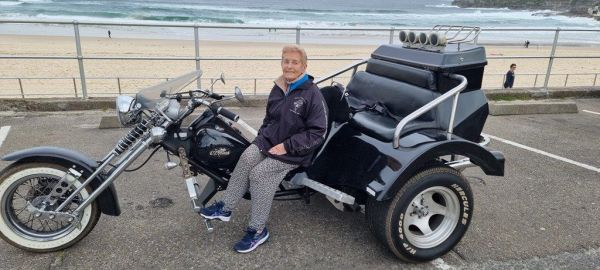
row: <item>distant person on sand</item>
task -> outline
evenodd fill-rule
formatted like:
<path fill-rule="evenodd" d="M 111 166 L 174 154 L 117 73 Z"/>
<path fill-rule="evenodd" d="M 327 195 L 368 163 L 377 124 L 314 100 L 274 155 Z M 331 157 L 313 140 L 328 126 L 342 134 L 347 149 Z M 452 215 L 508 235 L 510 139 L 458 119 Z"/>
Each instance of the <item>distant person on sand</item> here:
<path fill-rule="evenodd" d="M 515 77 L 516 63 L 515 65 L 514 63 L 510 65 L 510 68 L 508 72 L 506 73 L 505 80 L 504 85 L 503 83 L 504 88 L 513 88 L 514 81 Z"/>
<path fill-rule="evenodd" d="M 108 30 L 108 37 L 111 38 L 111 32 L 112 31 Z"/>
<path fill-rule="evenodd" d="M 528 48 L 530 43 L 529 40 L 526 40 L 525 44 L 525 48 Z"/>

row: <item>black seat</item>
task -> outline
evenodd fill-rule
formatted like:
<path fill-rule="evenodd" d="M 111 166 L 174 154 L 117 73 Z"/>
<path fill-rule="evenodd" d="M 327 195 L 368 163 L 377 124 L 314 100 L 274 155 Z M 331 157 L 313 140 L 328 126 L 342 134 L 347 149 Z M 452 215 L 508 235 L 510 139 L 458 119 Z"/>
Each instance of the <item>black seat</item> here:
<path fill-rule="evenodd" d="M 395 129 L 400 120 L 431 101 L 441 95 L 436 89 L 435 79 L 432 72 L 376 59 L 370 59 L 367 65 L 366 71 L 357 72 L 348 85 L 348 102 L 351 108 L 361 108 L 361 110 L 353 115 L 349 122 L 363 132 L 382 141 L 392 142 Z M 437 110 L 431 110 L 418 118 L 408 123 L 403 130 L 402 134 L 416 130 L 430 128 L 441 128 L 437 114 Z M 372 105 L 379 104 L 388 114 L 373 110 L 364 109 L 365 105 Z"/>
<path fill-rule="evenodd" d="M 393 139 L 395 129 L 399 122 L 394 119 L 387 116 L 372 112 L 365 111 L 354 114 L 354 115 L 350 122 L 355 126 L 360 128 L 364 133 L 372 137 L 374 137 L 382 141 L 391 142 Z M 412 131 L 429 128 L 439 128 L 435 121 L 426 121 L 414 120 L 406 124 L 402 131 L 401 135 Z"/>
<path fill-rule="evenodd" d="M 350 118 L 350 111 L 349 106 L 347 100 L 343 98 L 343 94 L 344 90 L 343 86 L 336 84 L 337 85 L 327 86 L 320 89 L 323 96 L 328 109 L 327 114 L 327 118 L 328 122 L 327 124 L 326 139 L 329 134 L 333 122 L 342 123 L 347 122 Z M 298 173 L 304 172 L 306 169 L 306 167 L 301 166 L 295 169 L 294 169 L 288 173 L 284 179 L 286 180 L 290 180 L 292 176 Z M 323 143 L 313 151 L 313 155 L 312 160 L 314 161 L 315 157 L 321 150 L 325 143 Z"/>
<path fill-rule="evenodd" d="M 333 122 L 342 123 L 347 122 L 350 118 L 350 111 L 349 106 L 347 100 L 343 98 L 344 89 L 342 85 L 336 84 L 331 86 L 327 86 L 320 89 L 326 103 L 328 110 L 327 115 L 328 123 L 327 127 L 328 133 Z"/>

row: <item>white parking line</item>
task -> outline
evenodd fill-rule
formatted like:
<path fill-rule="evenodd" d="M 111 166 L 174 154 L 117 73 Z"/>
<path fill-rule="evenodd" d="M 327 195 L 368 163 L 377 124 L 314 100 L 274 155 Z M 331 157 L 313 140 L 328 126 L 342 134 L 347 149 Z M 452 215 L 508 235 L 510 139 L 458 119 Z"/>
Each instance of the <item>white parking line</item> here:
<path fill-rule="evenodd" d="M 431 262 L 432 265 L 435 266 L 436 269 L 444 270 L 448 270 L 455 269 L 455 268 L 449 265 L 441 258 L 438 258 L 432 261 Z"/>
<path fill-rule="evenodd" d="M 596 172 L 600 173 L 600 168 L 599 168 L 589 165 L 582 163 L 566 158 L 550 153 L 537 149 L 524 145 L 508 140 L 490 135 L 486 135 L 491 138 L 507 144 L 511 145 L 543 155 L 568 163 L 587 169 Z"/>
<path fill-rule="evenodd" d="M 3 126 L 1 127 L 0 128 L 0 147 L 1 147 L 8 134 L 10 130 L 11 126 Z"/>
<path fill-rule="evenodd" d="M 583 110 L 581 111 L 593 114 L 600 115 L 600 113 L 598 112 L 591 111 L 587 110 Z"/>

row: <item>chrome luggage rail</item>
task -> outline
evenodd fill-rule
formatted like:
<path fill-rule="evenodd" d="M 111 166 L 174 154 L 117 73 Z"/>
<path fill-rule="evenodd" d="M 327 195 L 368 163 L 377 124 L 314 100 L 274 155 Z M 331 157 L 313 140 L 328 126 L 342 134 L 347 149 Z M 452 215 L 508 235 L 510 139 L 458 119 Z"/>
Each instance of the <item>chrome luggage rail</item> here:
<path fill-rule="evenodd" d="M 434 108 L 451 97 L 454 97 L 453 101 L 451 113 L 448 130 L 448 139 L 450 139 L 453 132 L 456 110 L 459 94 L 466 88 L 467 84 L 467 78 L 461 75 L 455 74 L 451 74 L 448 76 L 452 79 L 459 80 L 462 82 L 461 83 L 447 92 L 430 102 L 408 115 L 401 120 L 396 127 L 394 134 L 393 144 L 394 148 L 400 148 L 400 136 L 402 131 L 408 122 L 415 120 L 415 119 Z"/>
<path fill-rule="evenodd" d="M 464 26 L 442 25 L 437 25 L 432 28 L 432 32 L 441 32 L 443 31 L 449 44 L 457 44 L 471 42 L 477 42 L 478 37 L 481 32 L 481 28 L 479 27 Z M 449 32 L 454 32 L 454 35 L 450 37 L 448 35 Z"/>
<path fill-rule="evenodd" d="M 409 122 L 414 120 L 425 113 L 431 110 L 449 98 L 454 97 L 448 130 L 448 137 L 449 139 L 453 131 L 454 122 L 459 94 L 465 89 L 468 83 L 466 77 L 456 74 L 450 74 L 449 78 L 461 81 L 461 83 L 447 92 L 408 115 L 401 120 L 396 127 L 394 134 L 393 144 L 394 148 L 400 148 L 400 136 L 403 129 Z M 367 63 L 368 59 L 364 59 L 354 63 L 328 75 L 322 77 L 315 81 L 315 85 L 321 83 L 352 69 L 353 69 L 353 75 L 356 73 L 359 66 Z"/>

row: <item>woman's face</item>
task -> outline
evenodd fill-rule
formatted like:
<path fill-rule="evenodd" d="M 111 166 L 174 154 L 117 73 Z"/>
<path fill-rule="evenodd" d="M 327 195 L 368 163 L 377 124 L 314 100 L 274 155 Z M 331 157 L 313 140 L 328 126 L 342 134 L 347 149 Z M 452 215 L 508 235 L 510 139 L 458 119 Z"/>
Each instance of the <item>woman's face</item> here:
<path fill-rule="evenodd" d="M 298 52 L 287 52 L 282 55 L 282 59 L 281 63 L 283 75 L 286 81 L 290 82 L 295 80 L 306 71 L 307 65 L 308 64 L 302 63 L 302 55 Z"/>

